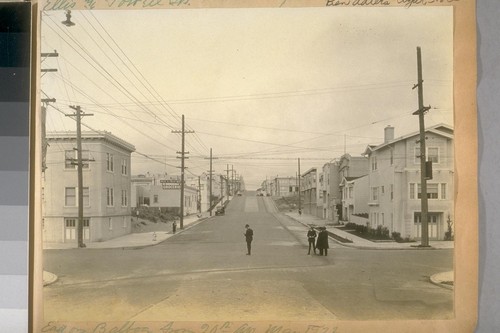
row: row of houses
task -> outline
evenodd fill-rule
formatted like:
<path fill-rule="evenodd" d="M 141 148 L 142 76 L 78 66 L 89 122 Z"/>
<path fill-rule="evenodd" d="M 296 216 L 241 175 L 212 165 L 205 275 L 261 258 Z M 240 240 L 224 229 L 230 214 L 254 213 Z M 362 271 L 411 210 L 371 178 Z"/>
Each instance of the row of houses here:
<path fill-rule="evenodd" d="M 395 138 L 395 127 L 387 126 L 384 130 L 384 141 L 377 145 L 368 145 L 360 157 L 346 154 L 318 168 L 314 167 L 301 174 L 300 183 L 303 213 L 313 215 L 336 223 L 347 222 L 366 225 L 372 228 L 385 227 L 391 232 L 399 232 L 401 236 L 416 239 L 421 238 L 421 225 L 420 221 L 421 207 L 420 197 L 421 189 L 419 132 L 411 133 Z M 433 168 L 432 179 L 427 180 L 429 239 L 443 239 L 449 223 L 453 218 L 454 172 L 453 128 L 443 123 L 426 129 L 426 161 L 432 161 Z M 268 188 L 271 182 L 265 181 L 261 188 Z M 284 196 L 275 191 L 273 195 Z M 297 179 L 294 184 L 298 185 Z"/>
<path fill-rule="evenodd" d="M 98 242 L 125 235 L 131 232 L 135 208 L 141 207 L 152 207 L 178 215 L 180 211 L 180 176 L 163 174 L 131 175 L 131 155 L 135 150 L 134 146 L 108 132 L 82 132 L 83 187 L 83 237 L 85 242 Z M 45 168 L 43 174 L 43 225 L 44 241 L 61 243 L 76 242 L 77 237 L 78 203 L 78 186 L 76 160 L 76 134 L 72 132 L 54 132 L 46 134 Z M 210 210 L 210 206 L 222 200 L 243 183 L 241 178 L 229 184 L 222 175 L 213 175 L 211 184 L 212 198 L 210 198 L 210 178 L 208 174 L 203 174 L 199 177 L 186 177 L 184 189 L 184 216 Z"/>

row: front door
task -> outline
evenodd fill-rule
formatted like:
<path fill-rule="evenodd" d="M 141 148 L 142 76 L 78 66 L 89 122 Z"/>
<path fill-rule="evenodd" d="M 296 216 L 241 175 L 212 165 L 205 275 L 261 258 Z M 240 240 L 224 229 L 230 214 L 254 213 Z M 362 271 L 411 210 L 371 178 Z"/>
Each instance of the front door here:
<path fill-rule="evenodd" d="M 442 213 L 430 212 L 428 214 L 428 235 L 429 239 L 437 240 L 441 237 L 440 233 L 440 229 L 441 219 Z M 422 234 L 421 217 L 421 212 L 415 212 L 414 217 L 414 232 L 415 238 L 421 238 Z"/>
<path fill-rule="evenodd" d="M 75 242 L 77 239 L 77 218 L 65 218 L 64 241 L 67 242 Z M 90 219 L 86 218 L 84 219 L 83 220 L 83 239 L 87 241 L 90 240 L 90 229 L 89 227 L 90 223 Z"/>

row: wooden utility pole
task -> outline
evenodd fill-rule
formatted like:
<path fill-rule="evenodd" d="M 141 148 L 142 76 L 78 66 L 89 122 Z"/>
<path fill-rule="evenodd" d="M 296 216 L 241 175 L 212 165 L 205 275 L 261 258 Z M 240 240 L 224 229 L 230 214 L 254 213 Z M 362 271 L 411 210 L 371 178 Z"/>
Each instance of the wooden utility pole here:
<path fill-rule="evenodd" d="M 212 177 L 213 172 L 212 165 L 212 148 L 210 148 L 210 162 L 209 181 L 209 208 L 210 216 L 212 216 Z"/>
<path fill-rule="evenodd" d="M 202 212 L 201 207 L 201 176 L 198 176 L 198 198 L 197 207 L 199 211 L 200 214 Z"/>
<path fill-rule="evenodd" d="M 185 187 L 184 175 L 186 167 L 185 166 L 185 159 L 187 159 L 186 154 L 189 154 L 189 152 L 185 152 L 185 133 L 194 133 L 194 131 L 185 131 L 185 124 L 184 115 L 182 115 L 182 127 L 181 131 L 176 130 L 171 133 L 181 133 L 181 152 L 176 153 L 182 155 L 176 157 L 181 159 L 181 173 L 180 196 L 180 229 L 183 229 L 184 203 L 184 185 Z"/>
<path fill-rule="evenodd" d="M 421 51 L 420 47 L 417 47 L 417 68 L 418 82 L 412 89 L 418 88 L 418 110 L 413 113 L 413 115 L 419 115 L 419 123 L 420 137 L 419 141 L 420 145 L 420 158 L 421 190 L 421 247 L 429 247 L 428 226 L 428 206 L 427 187 L 426 164 L 426 149 L 425 134 L 424 115 L 431 107 L 424 107 L 423 98 L 423 87 L 422 70 Z"/>
<path fill-rule="evenodd" d="M 230 172 L 229 166 L 227 163 L 226 174 L 226 179 L 227 195 L 229 199 L 230 193 L 229 176 L 229 170 Z"/>
<path fill-rule="evenodd" d="M 223 182 L 224 184 L 223 180 L 223 176 L 221 173 L 220 178 L 220 186 L 221 194 L 221 198 L 224 198 L 224 196 L 223 189 L 224 189 Z"/>
<path fill-rule="evenodd" d="M 77 231 L 78 247 L 82 248 L 86 247 L 83 241 L 83 166 L 82 155 L 81 132 L 81 118 L 85 116 L 91 116 L 94 114 L 86 114 L 82 113 L 80 106 L 69 106 L 76 111 L 75 113 L 67 116 L 76 118 L 77 130 L 77 149 L 77 159 L 76 166 L 77 164 L 78 184 L 78 222 Z"/>
<path fill-rule="evenodd" d="M 298 208 L 300 212 L 302 208 L 301 207 L 301 180 L 300 163 L 300 158 L 298 158 L 298 195 L 299 193 Z"/>
<path fill-rule="evenodd" d="M 212 216 L 212 194 L 213 196 L 212 189 L 213 176 L 212 178 L 213 172 L 212 161 L 213 159 L 217 159 L 217 158 L 212 156 L 212 148 L 210 148 L 210 158 L 209 156 L 210 164 L 209 177 L 209 208 L 210 216 Z"/>
<path fill-rule="evenodd" d="M 235 195 L 234 180 L 234 167 L 232 164 L 232 176 L 231 174 L 232 182 L 231 180 L 232 193 L 233 197 Z"/>

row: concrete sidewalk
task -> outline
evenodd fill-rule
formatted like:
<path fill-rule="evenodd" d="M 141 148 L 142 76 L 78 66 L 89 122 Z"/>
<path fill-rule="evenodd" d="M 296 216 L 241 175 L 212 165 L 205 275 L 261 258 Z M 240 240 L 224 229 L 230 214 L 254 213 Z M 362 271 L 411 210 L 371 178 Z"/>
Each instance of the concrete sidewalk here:
<path fill-rule="evenodd" d="M 326 220 L 309 215 L 304 214 L 300 215 L 296 212 L 286 212 L 284 214 L 297 221 L 305 226 L 313 225 L 326 227 L 328 232 L 332 233 L 351 242 L 347 243 L 341 242 L 332 237 L 330 238 L 339 244 L 344 246 L 362 249 L 380 250 L 384 249 L 387 250 L 403 250 L 434 249 L 454 249 L 454 242 L 450 241 L 429 241 L 430 248 L 422 248 L 417 245 L 421 244 L 417 242 L 402 243 L 398 243 L 394 241 L 371 241 L 357 236 L 332 226 L 326 225 Z"/>
<path fill-rule="evenodd" d="M 157 231 L 155 232 L 132 233 L 123 236 L 100 242 L 91 242 L 85 244 L 87 249 L 100 249 L 123 248 L 141 248 L 156 245 L 173 236 L 172 231 Z M 176 234 L 181 233 L 196 224 L 210 217 L 208 212 L 200 215 L 192 215 L 184 217 L 183 221 L 184 229 L 181 230 L 178 223 Z M 43 243 L 43 249 L 73 249 L 77 248 L 77 243 Z"/>

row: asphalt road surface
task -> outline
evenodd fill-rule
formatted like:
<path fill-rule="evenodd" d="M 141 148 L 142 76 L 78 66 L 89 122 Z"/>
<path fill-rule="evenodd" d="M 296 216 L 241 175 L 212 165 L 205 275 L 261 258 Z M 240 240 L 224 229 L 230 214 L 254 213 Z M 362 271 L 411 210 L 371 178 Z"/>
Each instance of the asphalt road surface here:
<path fill-rule="evenodd" d="M 44 317 L 46 321 L 163 321 L 305 320 L 430 319 L 448 319 L 453 317 L 453 292 L 431 284 L 428 278 L 433 274 L 453 269 L 453 250 L 362 250 L 344 247 L 330 240 L 329 256 L 307 255 L 307 228 L 276 211 L 271 199 L 248 194 L 233 199 L 226 210 L 226 215 L 210 218 L 156 246 L 133 250 L 111 249 L 44 250 L 44 269 L 58 275 L 59 281 L 44 288 Z M 246 255 L 245 224 L 249 224 L 254 231 L 251 256 Z"/>

